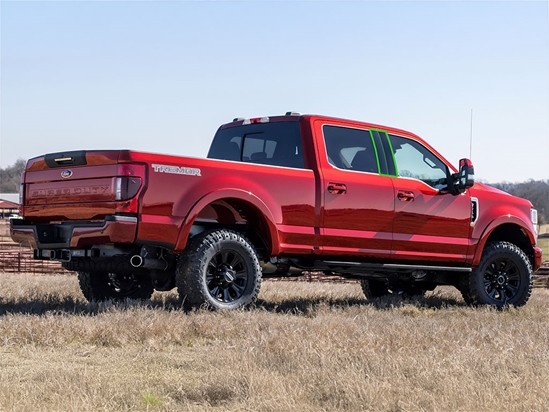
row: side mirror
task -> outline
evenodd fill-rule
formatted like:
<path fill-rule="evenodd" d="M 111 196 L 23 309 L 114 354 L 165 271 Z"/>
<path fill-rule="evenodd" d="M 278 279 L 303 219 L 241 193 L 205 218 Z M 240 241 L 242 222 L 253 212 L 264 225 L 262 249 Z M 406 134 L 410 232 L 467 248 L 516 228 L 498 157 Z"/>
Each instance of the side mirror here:
<path fill-rule="evenodd" d="M 470 159 L 463 158 L 459 162 L 459 171 L 457 175 L 457 182 L 456 186 L 458 193 L 464 193 L 466 189 L 471 188 L 474 184 L 474 168 L 472 163 Z"/>

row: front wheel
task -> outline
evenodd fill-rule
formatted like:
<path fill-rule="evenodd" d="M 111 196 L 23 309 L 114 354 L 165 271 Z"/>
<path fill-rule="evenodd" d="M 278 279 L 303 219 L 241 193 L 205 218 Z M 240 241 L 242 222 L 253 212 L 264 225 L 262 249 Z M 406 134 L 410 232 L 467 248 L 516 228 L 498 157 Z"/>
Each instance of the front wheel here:
<path fill-rule="evenodd" d="M 467 303 L 491 305 L 497 307 L 503 307 L 508 305 L 521 306 L 527 302 L 531 294 L 533 283 L 533 271 L 529 259 L 519 247 L 511 243 L 502 241 L 488 244 L 484 251 L 479 265 L 471 272 L 462 292 Z"/>
<path fill-rule="evenodd" d="M 426 290 L 410 282 L 390 283 L 388 284 L 380 280 L 368 279 L 361 279 L 361 286 L 364 294 L 368 300 L 372 300 L 376 298 L 387 296 L 400 296 L 406 298 L 416 298 L 423 297 Z"/>
<path fill-rule="evenodd" d="M 260 289 L 262 272 L 256 252 L 253 246 L 244 236 L 237 232 L 225 229 L 219 229 L 208 232 L 204 232 L 191 240 L 185 252 L 180 256 L 176 272 L 176 283 L 181 301 L 184 307 L 188 309 L 204 306 L 213 309 L 235 309 L 247 306 L 255 302 Z"/>

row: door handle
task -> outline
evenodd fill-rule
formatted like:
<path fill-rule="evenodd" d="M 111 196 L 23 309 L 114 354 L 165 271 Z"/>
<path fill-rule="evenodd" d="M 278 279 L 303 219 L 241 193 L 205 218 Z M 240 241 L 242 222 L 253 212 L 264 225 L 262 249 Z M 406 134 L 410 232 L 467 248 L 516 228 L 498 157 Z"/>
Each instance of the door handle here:
<path fill-rule="evenodd" d="M 415 196 L 413 191 L 398 190 L 397 198 L 401 201 L 411 202 L 413 201 Z"/>
<path fill-rule="evenodd" d="M 333 194 L 345 194 L 347 189 L 345 184 L 335 183 L 329 183 L 328 187 L 328 191 Z"/>

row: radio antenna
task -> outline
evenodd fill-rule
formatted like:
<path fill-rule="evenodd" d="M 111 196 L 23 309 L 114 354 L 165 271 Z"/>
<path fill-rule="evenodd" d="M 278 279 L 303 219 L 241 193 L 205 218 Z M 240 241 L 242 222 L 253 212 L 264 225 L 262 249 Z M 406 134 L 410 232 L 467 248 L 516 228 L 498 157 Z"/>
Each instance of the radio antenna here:
<path fill-rule="evenodd" d="M 470 157 L 468 158 L 472 159 L 472 152 L 473 134 L 473 109 L 471 109 L 470 122 Z"/>

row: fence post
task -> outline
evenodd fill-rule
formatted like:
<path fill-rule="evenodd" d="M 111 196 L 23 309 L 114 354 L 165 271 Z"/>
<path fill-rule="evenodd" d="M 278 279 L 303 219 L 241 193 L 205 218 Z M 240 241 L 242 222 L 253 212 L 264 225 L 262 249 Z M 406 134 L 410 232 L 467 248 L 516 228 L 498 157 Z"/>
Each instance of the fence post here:
<path fill-rule="evenodd" d="M 18 266 L 17 271 L 20 272 L 21 272 L 21 252 L 18 252 Z"/>

